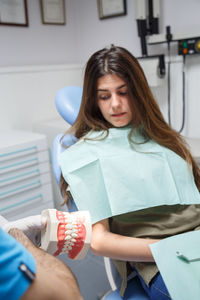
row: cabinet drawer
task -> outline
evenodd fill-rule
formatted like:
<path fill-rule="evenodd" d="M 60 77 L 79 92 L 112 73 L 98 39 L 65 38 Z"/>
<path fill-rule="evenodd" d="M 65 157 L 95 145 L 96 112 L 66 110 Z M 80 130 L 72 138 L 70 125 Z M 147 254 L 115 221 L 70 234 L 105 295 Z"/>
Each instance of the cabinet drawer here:
<path fill-rule="evenodd" d="M 51 182 L 51 177 L 50 173 L 46 173 L 44 174 L 38 175 L 34 177 L 25 179 L 26 180 L 19 181 L 12 184 L 1 187 L 0 194 L 0 200 L 6 199 L 7 198 L 11 196 L 14 196 L 20 193 L 34 189 L 40 186 Z"/>
<path fill-rule="evenodd" d="M 53 208 L 55 208 L 54 205 L 53 201 L 49 201 L 41 204 L 39 202 L 37 206 L 36 207 L 35 203 L 29 203 L 26 205 L 18 207 L 14 210 L 8 210 L 1 214 L 10 221 L 15 220 L 33 215 L 41 214 L 42 210 Z"/>
<path fill-rule="evenodd" d="M 36 145 L 33 145 L 35 146 L 21 148 L 19 149 L 14 150 L 16 151 L 11 150 L 13 151 L 3 152 L 5 153 L 0 153 L 0 162 L 10 160 L 21 157 L 24 157 L 26 155 L 33 154 L 38 152 L 38 149 Z"/>
<path fill-rule="evenodd" d="M 44 162 L 46 163 L 41 163 L 36 165 L 21 169 L 12 171 L 12 172 L 0 174 L 0 187 L 2 187 L 11 184 L 21 181 L 25 180 L 25 179 L 37 176 L 41 174 L 47 173 L 51 171 L 50 170 L 49 162 Z"/>
<path fill-rule="evenodd" d="M 37 165 L 40 163 L 46 162 L 49 161 L 49 153 L 46 149 L 46 151 L 36 152 L 38 153 L 22 156 L 24 157 L 19 157 L 0 162 L 0 174 L 8 173 L 11 172 L 35 165 Z"/>
<path fill-rule="evenodd" d="M 35 207 L 36 208 L 46 203 L 47 202 L 51 202 L 53 203 L 52 191 L 52 187 L 50 183 L 42 186 L 35 187 L 34 189 L 20 193 L 17 195 L 8 197 L 7 199 L 1 200 L 0 201 L 0 214 L 5 215 L 9 213 L 11 213 L 16 214 L 14 213 L 18 211 L 24 212 L 31 207 Z"/>
<path fill-rule="evenodd" d="M 46 150 L 48 149 L 46 136 L 39 134 L 37 134 L 30 132 L 14 130 L 2 130 L 4 131 L 0 131 L 0 162 L 3 161 L 12 159 L 26 155 Z"/>

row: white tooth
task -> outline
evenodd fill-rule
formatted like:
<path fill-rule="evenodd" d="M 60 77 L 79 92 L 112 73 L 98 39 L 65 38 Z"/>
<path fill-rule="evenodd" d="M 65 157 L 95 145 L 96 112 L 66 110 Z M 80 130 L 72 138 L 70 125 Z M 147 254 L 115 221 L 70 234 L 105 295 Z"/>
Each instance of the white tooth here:
<path fill-rule="evenodd" d="M 71 250 L 73 248 L 70 246 L 66 249 Z"/>
<path fill-rule="evenodd" d="M 75 233 L 72 233 L 71 236 L 73 237 L 77 237 L 79 236 Z"/>
<path fill-rule="evenodd" d="M 74 242 L 75 244 L 76 240 L 77 239 L 72 238 L 71 241 L 72 242 Z"/>
<path fill-rule="evenodd" d="M 70 246 L 74 246 L 74 243 L 72 242 L 69 243 Z"/>
<path fill-rule="evenodd" d="M 66 230 L 65 233 L 66 235 L 70 234 L 69 235 L 74 231 L 72 230 Z"/>
<path fill-rule="evenodd" d="M 71 235 L 66 235 L 65 240 L 71 240 Z"/>
<path fill-rule="evenodd" d="M 67 223 L 69 224 L 66 224 L 66 229 L 72 229 L 73 227 L 71 223 Z"/>
<path fill-rule="evenodd" d="M 78 230 L 74 228 L 73 230 L 72 228 L 72 232 L 73 232 L 77 233 L 78 231 Z"/>

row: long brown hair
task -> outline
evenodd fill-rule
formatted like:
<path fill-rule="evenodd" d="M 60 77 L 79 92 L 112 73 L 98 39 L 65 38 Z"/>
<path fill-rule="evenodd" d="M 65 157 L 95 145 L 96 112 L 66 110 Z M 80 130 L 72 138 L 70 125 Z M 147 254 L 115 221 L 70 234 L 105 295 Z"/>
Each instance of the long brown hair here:
<path fill-rule="evenodd" d="M 127 84 L 130 102 L 130 107 L 133 116 L 132 121 L 132 131 L 137 127 L 141 129 L 141 133 L 148 139 L 153 139 L 159 144 L 173 151 L 185 160 L 191 165 L 193 172 L 195 182 L 198 189 L 200 192 L 200 171 L 187 146 L 184 140 L 179 133 L 174 130 L 167 124 L 151 91 L 143 71 L 136 58 L 128 51 L 121 47 L 112 46 L 109 48 L 105 48 L 94 53 L 90 58 L 87 63 L 85 70 L 82 101 L 79 113 L 75 123 L 71 130 L 76 137 L 80 138 L 90 131 L 108 130 L 112 125 L 105 120 L 100 111 L 97 104 L 97 80 L 101 77 L 108 74 L 114 74 L 122 78 Z M 65 197 L 65 201 L 67 204 L 68 193 L 65 191 L 68 185 L 61 175 L 61 192 Z"/>

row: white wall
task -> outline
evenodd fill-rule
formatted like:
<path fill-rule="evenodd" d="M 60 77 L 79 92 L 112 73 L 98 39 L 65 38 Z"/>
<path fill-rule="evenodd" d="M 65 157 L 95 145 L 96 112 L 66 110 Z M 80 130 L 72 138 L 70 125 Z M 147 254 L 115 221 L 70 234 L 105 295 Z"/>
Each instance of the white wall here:
<path fill-rule="evenodd" d="M 111 44 L 122 46 L 126 48 L 132 52 L 137 56 L 141 56 L 140 45 L 140 41 L 137 36 L 137 25 L 135 19 L 135 0 L 127 0 L 127 15 L 118 17 L 101 20 L 98 17 L 97 0 L 85 0 L 83 1 L 79 0 L 74 2 L 78 3 L 77 7 L 77 11 L 79 16 L 79 22 L 80 29 L 78 37 L 79 39 L 79 61 L 84 63 L 93 52 Z"/>
<path fill-rule="evenodd" d="M 82 67 L 79 65 L 69 65 L 30 66 L 22 67 L 10 67 L 0 68 L 0 129 L 10 129 L 14 128 L 32 130 L 35 124 L 44 120 L 52 119 L 60 117 L 55 108 L 55 95 L 58 90 L 67 85 L 82 85 Z"/>
<path fill-rule="evenodd" d="M 66 0 L 66 25 L 44 25 L 41 20 L 40 1 L 38 0 L 27 0 L 29 24 L 29 27 L 5 26 L 0 26 L 1 45 L 0 66 L 17 66 L 28 65 L 51 64 L 57 64 L 76 61 L 76 45 L 77 27 L 75 27 L 74 8 L 75 1 L 70 0 Z"/>
<path fill-rule="evenodd" d="M 112 43 L 123 45 L 129 49 L 134 51 L 137 55 L 140 55 L 140 44 L 137 38 L 136 25 L 134 18 L 134 1 L 127 0 L 128 14 L 125 16 L 103 20 L 99 20 L 96 0 L 65 0 L 66 4 L 66 25 L 46 25 L 42 24 L 39 0 L 27 0 L 28 7 L 29 27 L 5 26 L 0 26 L 1 46 L 0 66 L 5 66 L 51 64 L 56 64 L 72 62 L 72 63 L 85 62 L 89 55 L 96 50 Z"/>
<path fill-rule="evenodd" d="M 199 91 L 200 73 L 200 55 L 194 55 L 186 59 L 185 74 L 185 126 L 182 132 L 184 136 L 196 138 L 200 138 L 200 123 L 199 119 L 200 111 Z M 171 80 L 170 78 L 171 86 L 171 91 L 170 95 L 171 101 L 171 126 L 178 131 L 180 130 L 182 123 L 183 92 L 182 87 L 183 87 L 182 78 L 182 70 L 183 68 L 182 57 L 173 58 L 173 62 L 171 65 Z M 152 88 L 154 94 L 157 100 L 164 115 L 166 120 L 168 120 L 167 85 L 167 78 L 165 78 L 165 84 L 156 88 Z"/>

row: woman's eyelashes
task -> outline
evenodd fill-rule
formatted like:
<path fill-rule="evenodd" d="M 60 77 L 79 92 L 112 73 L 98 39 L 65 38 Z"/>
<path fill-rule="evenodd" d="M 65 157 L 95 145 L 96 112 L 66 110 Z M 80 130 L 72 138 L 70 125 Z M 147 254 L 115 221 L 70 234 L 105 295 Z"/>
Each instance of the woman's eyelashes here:
<path fill-rule="evenodd" d="M 112 94 L 108 93 L 104 94 L 99 94 L 98 97 L 99 100 L 107 100 L 111 98 Z M 127 96 L 128 92 L 126 91 L 119 91 L 118 90 L 117 95 L 122 96 Z"/>
<path fill-rule="evenodd" d="M 99 94 L 98 97 L 99 100 L 106 100 L 110 98 L 110 95 L 108 94 Z"/>
<path fill-rule="evenodd" d="M 121 91 L 118 93 L 122 96 L 124 96 L 128 94 L 128 92 L 126 91 Z"/>

